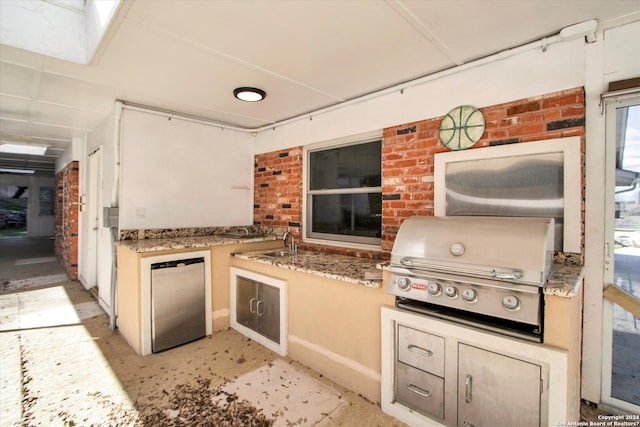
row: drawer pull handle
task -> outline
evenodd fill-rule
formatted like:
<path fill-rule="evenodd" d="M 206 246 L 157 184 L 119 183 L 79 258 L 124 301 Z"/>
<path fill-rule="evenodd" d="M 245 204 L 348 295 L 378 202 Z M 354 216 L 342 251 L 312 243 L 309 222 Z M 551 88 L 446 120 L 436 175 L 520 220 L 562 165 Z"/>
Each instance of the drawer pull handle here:
<path fill-rule="evenodd" d="M 406 388 L 410 391 L 423 397 L 429 397 L 431 396 L 431 392 L 423 389 L 412 384 L 411 384 Z"/>
<path fill-rule="evenodd" d="M 407 349 L 410 351 L 425 357 L 429 357 L 433 355 L 433 352 L 429 350 L 413 345 L 408 345 Z"/>
<path fill-rule="evenodd" d="M 465 378 L 465 402 L 469 405 L 472 401 L 472 376 L 468 374 Z"/>
<path fill-rule="evenodd" d="M 256 311 L 253 307 L 253 305 L 256 300 L 256 298 L 251 298 L 250 301 L 250 305 L 249 310 L 250 308 L 250 313 L 255 314 L 256 312 Z"/>

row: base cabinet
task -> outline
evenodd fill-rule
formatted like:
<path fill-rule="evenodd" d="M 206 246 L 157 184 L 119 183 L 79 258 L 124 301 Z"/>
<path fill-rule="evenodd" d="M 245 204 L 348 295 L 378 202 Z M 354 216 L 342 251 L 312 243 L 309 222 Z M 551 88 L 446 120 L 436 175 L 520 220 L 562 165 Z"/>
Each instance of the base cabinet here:
<path fill-rule="evenodd" d="M 279 289 L 275 287 L 249 279 L 240 275 L 237 279 L 237 285 L 236 314 L 238 323 L 263 335 L 276 343 L 280 343 L 280 322 Z"/>
<path fill-rule="evenodd" d="M 449 363 L 457 363 L 457 412 L 456 417 L 458 426 L 524 426 L 539 427 L 543 378 L 541 366 L 462 343 L 457 344 L 457 353 Z M 445 344 L 447 338 L 429 333 L 397 323 L 395 374 L 395 401 L 420 413 L 435 419 L 445 421 L 445 393 Z"/>
<path fill-rule="evenodd" d="M 411 313 L 391 307 L 382 307 L 382 358 L 381 405 L 384 412 L 411 426 L 492 426 L 548 427 L 567 419 L 567 352 L 561 350 L 482 331 L 445 321 Z"/>
<path fill-rule="evenodd" d="M 286 356 L 288 340 L 287 331 L 287 281 L 248 270 L 230 267 L 230 306 L 231 310 L 230 323 L 232 328 L 283 356 Z"/>
<path fill-rule="evenodd" d="M 395 395 L 398 402 L 421 413 L 440 419 L 444 419 L 444 390 L 445 342 L 444 338 L 401 324 L 397 324 L 397 347 L 395 368 L 396 378 Z"/>

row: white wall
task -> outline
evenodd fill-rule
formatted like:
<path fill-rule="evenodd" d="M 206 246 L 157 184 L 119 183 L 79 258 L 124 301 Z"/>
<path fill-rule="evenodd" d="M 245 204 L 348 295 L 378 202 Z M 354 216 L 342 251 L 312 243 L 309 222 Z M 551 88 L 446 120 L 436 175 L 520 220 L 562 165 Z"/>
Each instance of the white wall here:
<path fill-rule="evenodd" d="M 197 122 L 124 108 L 122 119 L 121 130 L 121 168 L 120 229 L 135 229 L 172 228 L 247 225 L 253 224 L 253 149 L 251 135 Z"/>
<path fill-rule="evenodd" d="M 422 84 L 404 89 L 403 93 L 398 90 L 326 113 L 311 115 L 313 119 L 304 119 L 258 133 L 256 140 L 256 153 L 262 153 L 290 147 L 314 143 L 381 129 L 388 127 L 442 116 L 457 105 L 473 105 L 480 108 L 505 102 L 581 86 L 584 82 L 584 40 L 577 40 L 549 45 L 545 53 L 538 44 L 511 56 L 507 54 L 499 55 L 492 60 L 468 65 L 425 79 Z"/>

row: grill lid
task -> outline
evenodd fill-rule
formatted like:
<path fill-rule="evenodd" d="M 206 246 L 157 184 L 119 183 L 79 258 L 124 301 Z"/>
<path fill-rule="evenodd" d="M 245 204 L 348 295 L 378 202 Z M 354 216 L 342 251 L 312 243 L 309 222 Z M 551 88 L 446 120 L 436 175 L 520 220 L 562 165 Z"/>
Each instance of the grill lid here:
<path fill-rule="evenodd" d="M 553 232 L 554 219 L 549 218 L 452 216 L 440 217 L 416 216 L 405 220 L 398 231 L 391 255 L 391 268 L 411 270 L 443 271 L 466 275 L 542 285 L 547 282 L 553 262 L 554 237 Z"/>

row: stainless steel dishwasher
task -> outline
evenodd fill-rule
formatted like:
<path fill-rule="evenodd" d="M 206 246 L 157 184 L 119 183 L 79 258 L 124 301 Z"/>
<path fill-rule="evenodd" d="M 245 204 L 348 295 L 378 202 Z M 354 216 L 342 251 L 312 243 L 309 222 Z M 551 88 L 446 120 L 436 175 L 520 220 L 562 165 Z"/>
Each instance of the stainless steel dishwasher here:
<path fill-rule="evenodd" d="M 157 352 L 178 346 L 206 336 L 205 287 L 204 257 L 199 257 L 151 264 L 151 324 L 152 352 Z"/>

